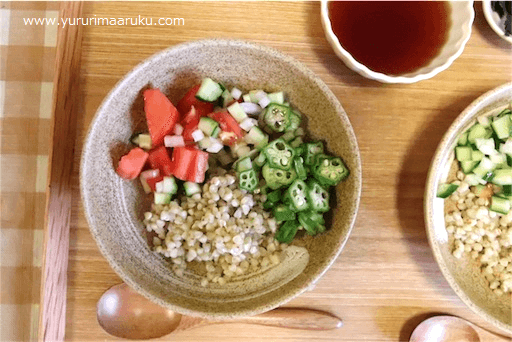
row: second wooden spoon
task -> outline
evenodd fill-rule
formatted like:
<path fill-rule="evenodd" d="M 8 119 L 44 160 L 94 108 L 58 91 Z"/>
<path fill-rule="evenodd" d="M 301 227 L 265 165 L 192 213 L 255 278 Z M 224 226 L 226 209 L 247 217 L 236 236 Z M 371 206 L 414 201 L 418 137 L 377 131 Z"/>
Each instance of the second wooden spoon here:
<path fill-rule="evenodd" d="M 97 304 L 97 318 L 99 323 L 105 331 L 114 336 L 129 339 L 148 339 L 161 337 L 175 331 L 181 331 L 202 325 L 218 323 L 247 323 L 287 328 L 311 330 L 329 330 L 338 328 L 342 326 L 342 320 L 330 314 L 320 311 L 308 309 L 298 309 L 280 308 L 255 316 L 226 321 L 209 321 L 199 318 L 184 316 L 155 304 L 131 289 L 125 283 L 114 286 L 104 293 Z"/>

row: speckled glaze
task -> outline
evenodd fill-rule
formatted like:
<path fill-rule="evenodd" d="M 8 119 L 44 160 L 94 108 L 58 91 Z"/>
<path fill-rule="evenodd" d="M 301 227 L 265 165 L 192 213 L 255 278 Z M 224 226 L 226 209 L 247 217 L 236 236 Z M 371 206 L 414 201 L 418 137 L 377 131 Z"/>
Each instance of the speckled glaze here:
<path fill-rule="evenodd" d="M 444 136 L 434 156 L 429 173 L 426 186 L 424 208 L 428 239 L 436 259 L 444 276 L 452 288 L 466 305 L 502 332 L 512 336 L 512 301 L 510 295 L 497 296 L 490 289 L 476 261 L 465 255 L 460 260 L 452 256 L 444 220 L 444 200 L 436 198 L 437 186 L 446 179 L 451 164 L 454 159 L 454 148 L 460 135 L 476 122 L 477 117 L 485 114 L 490 115 L 495 114 L 511 104 L 512 98 L 512 83 L 508 83 L 486 93 L 477 99 L 459 115 Z"/>
<path fill-rule="evenodd" d="M 327 39 L 336 54 L 349 68 L 363 76 L 370 79 L 385 83 L 412 83 L 431 78 L 447 68 L 460 56 L 463 51 L 465 46 L 471 35 L 471 28 L 475 16 L 473 6 L 473 1 L 450 1 L 451 10 L 451 26 L 447 41 L 437 57 L 436 57 L 427 65 L 413 72 L 399 76 L 395 76 L 373 71 L 364 65 L 360 63 L 346 50 L 342 46 L 332 29 L 328 8 L 328 0 L 322 0 L 321 9 L 321 16 L 322 22 Z"/>
<path fill-rule="evenodd" d="M 272 49 L 241 41 L 225 40 L 205 40 L 178 45 L 158 53 L 139 65 L 114 87 L 102 103 L 90 127 L 84 146 L 80 175 L 82 199 L 90 230 L 103 254 L 113 268 L 126 283 L 151 300 L 180 313 L 214 319 L 223 319 L 256 314 L 272 309 L 290 300 L 309 288 L 324 274 L 340 253 L 348 238 L 355 220 L 361 189 L 361 163 L 355 135 L 342 106 L 323 82 L 299 62 Z M 245 91 L 252 89 L 263 89 L 267 91 L 283 90 L 288 96 L 291 103 L 307 117 L 308 129 L 312 137 L 324 140 L 329 151 L 344 158 L 351 172 L 350 177 L 336 188 L 336 206 L 330 228 L 326 233 L 314 238 L 304 237 L 296 243 L 307 248 L 308 253 L 302 248 L 292 249 L 293 271 L 277 270 L 264 272 L 254 279 L 239 282 L 225 289 L 213 286 L 202 288 L 193 273 L 181 278 L 174 276 L 167 261 L 149 250 L 142 221 L 142 213 L 149 208 L 150 196 L 145 195 L 137 181 L 123 181 L 115 172 L 115 166 L 121 155 L 127 152 L 129 147 L 126 143 L 133 132 L 144 128 L 145 123 L 141 90 L 149 85 L 162 89 L 175 104 L 190 87 L 198 83 L 205 75 L 230 86 L 236 86 Z"/>

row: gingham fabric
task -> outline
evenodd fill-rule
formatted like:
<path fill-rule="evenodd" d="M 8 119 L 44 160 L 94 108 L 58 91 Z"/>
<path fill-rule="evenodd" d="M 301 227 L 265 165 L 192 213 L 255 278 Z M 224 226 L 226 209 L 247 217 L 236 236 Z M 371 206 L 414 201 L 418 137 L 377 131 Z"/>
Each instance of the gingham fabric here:
<path fill-rule="evenodd" d="M 54 66 L 57 26 L 25 25 L 23 18 L 35 18 L 58 17 L 58 3 L 35 2 L 0 2 L 0 196 L 1 200 L 0 223 L 0 341 L 33 341 L 37 339 L 43 242 L 43 229 L 46 200 L 45 196 L 51 131 L 50 130 Z"/>

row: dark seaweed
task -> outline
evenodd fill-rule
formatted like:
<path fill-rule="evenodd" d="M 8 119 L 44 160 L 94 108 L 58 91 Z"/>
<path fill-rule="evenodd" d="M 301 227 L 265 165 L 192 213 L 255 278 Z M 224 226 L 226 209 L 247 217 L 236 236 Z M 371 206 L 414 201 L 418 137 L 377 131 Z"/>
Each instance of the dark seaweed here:
<path fill-rule="evenodd" d="M 504 27 L 505 35 L 507 36 L 511 36 L 512 34 L 512 1 L 491 1 L 491 6 L 492 10 L 496 12 L 499 16 L 501 18 L 505 17 Z"/>

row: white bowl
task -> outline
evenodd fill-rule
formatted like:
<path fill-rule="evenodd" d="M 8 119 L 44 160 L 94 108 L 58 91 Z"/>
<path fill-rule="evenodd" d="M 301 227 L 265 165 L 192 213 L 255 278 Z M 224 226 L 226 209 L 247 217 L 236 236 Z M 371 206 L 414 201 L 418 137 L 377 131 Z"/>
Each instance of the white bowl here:
<path fill-rule="evenodd" d="M 487 0 L 482 2 L 482 6 L 484 15 L 490 27 L 503 39 L 512 44 L 512 36 L 505 36 L 505 33 L 501 23 L 502 20 L 497 13 L 492 10 L 491 5 L 491 0 Z"/>
<path fill-rule="evenodd" d="M 419 69 L 414 72 L 398 76 L 394 76 L 376 72 L 355 60 L 353 56 L 346 50 L 341 45 L 337 37 L 332 30 L 328 9 L 328 0 L 322 0 L 321 7 L 321 14 L 322 22 L 327 39 L 337 55 L 348 67 L 363 76 L 375 80 L 385 83 L 412 83 L 431 78 L 440 72 L 446 69 L 452 64 L 454 60 L 460 56 L 471 34 L 471 28 L 474 18 L 473 1 L 451 1 L 451 26 L 448 40 L 442 49 L 439 55 L 432 60 L 429 64 Z"/>

